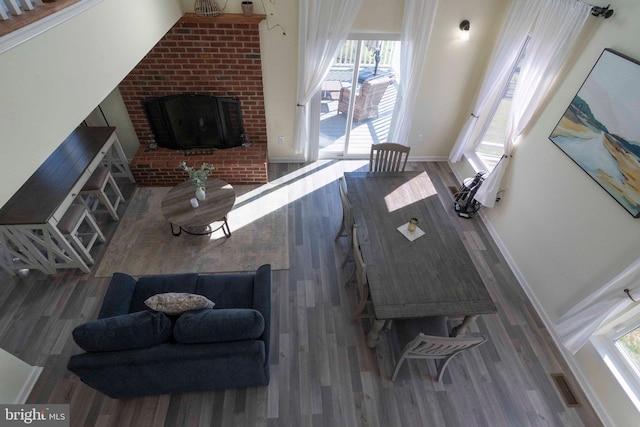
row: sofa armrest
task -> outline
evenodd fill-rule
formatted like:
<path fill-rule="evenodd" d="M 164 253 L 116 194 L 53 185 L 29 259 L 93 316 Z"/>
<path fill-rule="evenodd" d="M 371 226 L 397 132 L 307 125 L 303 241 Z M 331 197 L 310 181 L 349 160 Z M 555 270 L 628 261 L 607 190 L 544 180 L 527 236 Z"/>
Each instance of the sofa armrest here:
<path fill-rule="evenodd" d="M 264 341 L 266 356 L 266 365 L 268 368 L 269 360 L 269 355 L 271 308 L 271 264 L 265 264 L 258 268 L 255 275 L 254 282 L 253 308 L 261 312 L 263 316 L 265 323 L 264 331 L 260 339 Z"/>
<path fill-rule="evenodd" d="M 123 273 L 114 273 L 106 293 L 104 299 L 98 318 L 112 317 L 129 313 L 130 306 L 135 288 L 136 288 L 137 280 L 131 276 Z"/>

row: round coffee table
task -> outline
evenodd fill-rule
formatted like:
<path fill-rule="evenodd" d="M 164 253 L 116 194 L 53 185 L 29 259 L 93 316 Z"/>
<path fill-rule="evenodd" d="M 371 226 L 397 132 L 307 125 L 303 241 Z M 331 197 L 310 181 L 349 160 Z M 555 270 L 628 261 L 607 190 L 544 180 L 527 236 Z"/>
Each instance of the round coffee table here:
<path fill-rule="evenodd" d="M 195 197 L 195 189 L 189 181 L 184 182 L 171 189 L 162 200 L 161 207 L 162 214 L 169 221 L 173 236 L 179 236 L 183 231 L 189 234 L 198 235 L 206 235 L 222 229 L 226 237 L 230 237 L 231 233 L 227 220 L 227 215 L 234 206 L 236 196 L 235 191 L 231 185 L 220 179 L 208 179 L 206 185 L 206 200 L 198 201 L 199 207 L 192 207 L 190 200 Z M 213 229 L 211 225 L 216 222 L 221 222 L 221 225 Z"/>

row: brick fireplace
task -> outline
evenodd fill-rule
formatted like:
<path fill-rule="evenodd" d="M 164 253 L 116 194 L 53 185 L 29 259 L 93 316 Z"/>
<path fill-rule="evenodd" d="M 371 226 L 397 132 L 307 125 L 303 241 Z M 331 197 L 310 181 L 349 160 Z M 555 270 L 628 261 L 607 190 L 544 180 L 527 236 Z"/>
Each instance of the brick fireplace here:
<path fill-rule="evenodd" d="M 227 14 L 205 18 L 187 13 L 154 47 L 120 84 L 119 88 L 141 145 L 131 162 L 131 169 L 139 186 L 168 186 L 177 184 L 186 180 L 186 174 L 178 167 L 181 161 L 198 166 L 203 162 L 210 162 L 216 167 L 211 176 L 221 178 L 233 184 L 267 183 L 267 139 L 263 92 L 259 31 L 258 26 L 264 15 L 243 16 Z M 147 143 L 154 137 L 141 103 L 144 98 L 177 94 L 192 93 L 239 99 L 241 106 L 245 134 L 250 143 L 249 147 L 239 147 L 215 151 L 198 149 L 183 151 L 164 148 L 149 151 Z"/>

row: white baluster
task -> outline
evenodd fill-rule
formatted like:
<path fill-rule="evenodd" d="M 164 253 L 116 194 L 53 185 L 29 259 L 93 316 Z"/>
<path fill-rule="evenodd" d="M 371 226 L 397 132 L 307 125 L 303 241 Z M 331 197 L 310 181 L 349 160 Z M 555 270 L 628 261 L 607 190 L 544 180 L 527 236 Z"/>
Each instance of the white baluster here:
<path fill-rule="evenodd" d="M 21 9 L 16 1 L 17 0 L 4 0 L 4 1 L 8 8 L 10 13 L 13 15 L 19 15 L 23 14 Z"/>
<path fill-rule="evenodd" d="M 21 5 L 22 3 L 23 10 L 33 10 L 35 7 L 36 6 L 32 0 L 20 0 Z"/>
<path fill-rule="evenodd" d="M 0 20 L 8 20 L 9 18 L 9 16 L 5 8 L 6 7 L 3 1 L 4 0 L 0 0 Z"/>

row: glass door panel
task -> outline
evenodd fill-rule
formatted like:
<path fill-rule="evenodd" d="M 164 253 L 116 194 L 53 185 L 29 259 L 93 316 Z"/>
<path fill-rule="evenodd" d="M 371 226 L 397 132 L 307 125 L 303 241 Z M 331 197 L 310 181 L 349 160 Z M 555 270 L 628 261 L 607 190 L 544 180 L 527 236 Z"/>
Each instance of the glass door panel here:
<path fill-rule="evenodd" d="M 319 154 L 319 158 L 352 157 L 365 157 L 369 155 L 371 144 L 386 142 L 396 97 L 398 75 L 396 63 L 400 52 L 399 42 L 375 40 L 347 40 L 338 52 L 330 71 L 321 87 L 321 100 Z"/>

